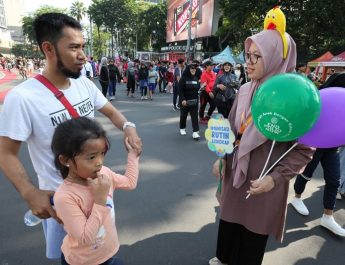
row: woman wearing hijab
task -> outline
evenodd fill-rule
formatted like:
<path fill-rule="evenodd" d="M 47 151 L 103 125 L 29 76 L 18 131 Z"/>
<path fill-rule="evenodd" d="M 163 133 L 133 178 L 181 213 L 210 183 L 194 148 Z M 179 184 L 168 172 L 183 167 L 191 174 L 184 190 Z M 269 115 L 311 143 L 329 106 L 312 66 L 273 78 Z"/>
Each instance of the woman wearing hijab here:
<path fill-rule="evenodd" d="M 99 81 L 101 85 L 102 89 L 102 92 L 105 97 L 106 97 L 108 89 L 109 83 L 109 74 L 107 62 L 107 58 L 105 57 L 104 56 L 101 60 L 101 62 L 99 68 Z"/>
<path fill-rule="evenodd" d="M 213 265 L 220 264 L 240 264 L 261 265 L 267 241 L 269 235 L 273 235 L 277 240 L 282 241 L 285 222 L 289 184 L 290 179 L 302 172 L 307 163 L 311 160 L 314 150 L 304 145 L 298 145 L 294 148 L 261 180 L 257 181 L 267 159 L 272 142 L 261 134 L 254 125 L 251 114 L 251 106 L 253 95 L 260 87 L 264 81 L 277 74 L 293 72 L 296 64 L 296 48 L 295 43 L 289 34 L 285 33 L 288 40 L 288 53 L 287 58 L 283 60 L 283 41 L 277 30 L 265 30 L 248 38 L 245 42 L 246 62 L 248 66 L 248 75 L 251 80 L 240 88 L 229 115 L 231 127 L 239 143 L 232 154 L 226 156 L 222 161 L 225 168 L 222 175 L 223 183 L 220 198 L 220 218 L 217 243 L 217 257 L 210 260 L 209 264 Z M 295 142 L 277 142 L 268 163 L 267 169 L 286 151 L 292 146 Z M 247 199 L 245 198 L 248 194 L 252 195 Z"/>
<path fill-rule="evenodd" d="M 236 75 L 231 72 L 232 64 L 226 60 L 223 64 L 223 74 L 218 75 L 213 88 L 214 100 L 216 106 L 218 110 L 218 113 L 222 114 L 224 118 L 228 118 L 229 113 L 234 101 L 236 94 L 236 92 L 239 87 L 239 81 L 237 81 Z"/>
<path fill-rule="evenodd" d="M 135 87 L 136 87 L 135 74 L 134 62 L 129 62 L 128 65 L 128 67 L 126 71 L 127 85 L 127 96 L 134 97 Z"/>

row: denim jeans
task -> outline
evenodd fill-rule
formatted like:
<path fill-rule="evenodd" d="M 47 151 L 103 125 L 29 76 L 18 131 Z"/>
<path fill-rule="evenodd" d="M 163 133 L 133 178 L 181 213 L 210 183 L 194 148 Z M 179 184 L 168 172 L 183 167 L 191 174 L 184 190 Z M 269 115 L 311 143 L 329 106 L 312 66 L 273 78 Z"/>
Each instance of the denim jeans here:
<path fill-rule="evenodd" d="M 109 85 L 109 96 L 115 96 L 116 90 L 116 80 L 110 80 Z"/>
<path fill-rule="evenodd" d="M 318 148 L 314 154 L 312 161 L 309 163 L 302 174 L 303 175 L 298 175 L 295 181 L 294 188 L 296 194 L 302 194 L 305 188 L 306 184 L 312 177 L 315 170 L 320 162 L 323 169 L 325 184 L 324 192 L 323 197 L 323 204 L 325 209 L 333 210 L 335 206 L 337 192 L 340 184 L 340 165 L 338 148 Z"/>
<path fill-rule="evenodd" d="M 124 262 L 123 264 L 122 260 L 115 256 L 112 257 L 106 261 L 99 265 L 124 265 Z M 62 252 L 61 257 L 61 265 L 69 265 L 66 261 L 64 256 Z"/>

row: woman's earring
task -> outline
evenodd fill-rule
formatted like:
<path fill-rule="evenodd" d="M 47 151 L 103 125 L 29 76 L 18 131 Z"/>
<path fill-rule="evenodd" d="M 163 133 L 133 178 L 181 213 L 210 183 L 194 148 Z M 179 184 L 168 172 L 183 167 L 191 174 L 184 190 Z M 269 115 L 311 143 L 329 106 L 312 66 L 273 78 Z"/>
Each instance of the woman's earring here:
<path fill-rule="evenodd" d="M 64 166 L 68 167 L 71 165 L 67 164 Z"/>

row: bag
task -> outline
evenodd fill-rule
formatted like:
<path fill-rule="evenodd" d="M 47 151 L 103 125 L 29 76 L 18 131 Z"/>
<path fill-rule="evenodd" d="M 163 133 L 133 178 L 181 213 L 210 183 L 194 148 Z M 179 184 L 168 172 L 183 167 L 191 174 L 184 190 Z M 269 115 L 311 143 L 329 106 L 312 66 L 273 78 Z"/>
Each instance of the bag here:
<path fill-rule="evenodd" d="M 227 103 L 232 103 L 234 100 L 236 96 L 234 89 L 231 87 L 227 87 L 224 94 L 227 101 Z"/>
<path fill-rule="evenodd" d="M 89 79 L 91 79 L 91 76 L 90 71 L 87 70 L 84 64 L 84 68 L 86 73 L 86 77 Z"/>
<path fill-rule="evenodd" d="M 198 104 L 198 99 L 192 99 L 190 100 L 186 100 L 187 104 L 187 106 L 197 106 Z"/>

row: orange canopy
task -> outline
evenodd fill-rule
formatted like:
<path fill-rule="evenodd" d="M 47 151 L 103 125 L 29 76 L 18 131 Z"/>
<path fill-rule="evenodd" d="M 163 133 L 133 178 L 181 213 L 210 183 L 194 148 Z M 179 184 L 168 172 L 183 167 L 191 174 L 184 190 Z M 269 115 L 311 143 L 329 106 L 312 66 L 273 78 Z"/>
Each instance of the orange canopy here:
<path fill-rule="evenodd" d="M 308 66 L 311 67 L 315 67 L 321 62 L 329 61 L 335 56 L 329 51 L 328 51 L 319 57 L 309 62 L 308 61 Z"/>

